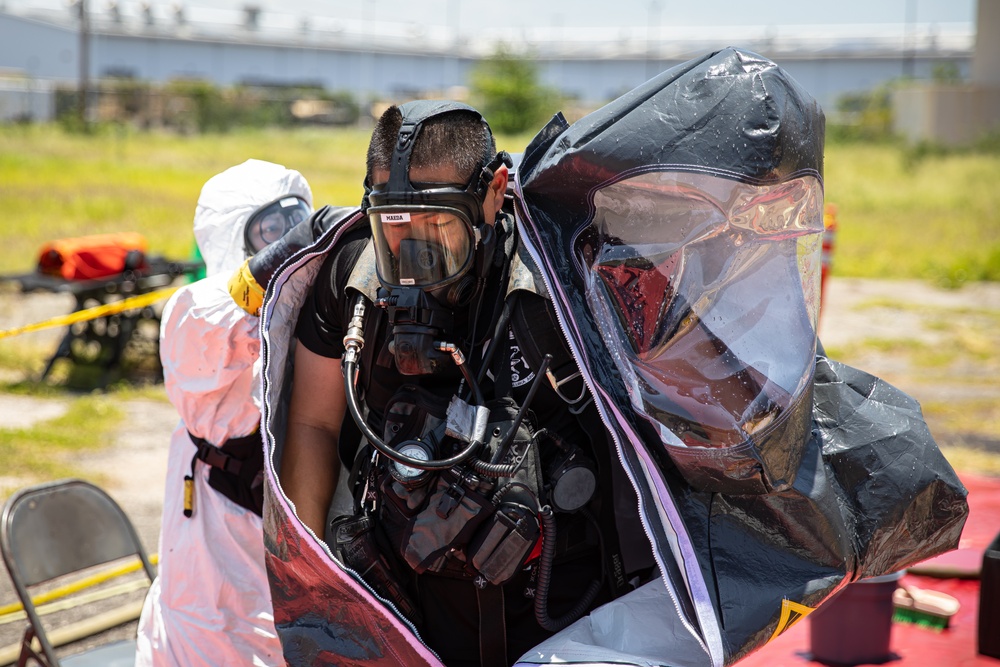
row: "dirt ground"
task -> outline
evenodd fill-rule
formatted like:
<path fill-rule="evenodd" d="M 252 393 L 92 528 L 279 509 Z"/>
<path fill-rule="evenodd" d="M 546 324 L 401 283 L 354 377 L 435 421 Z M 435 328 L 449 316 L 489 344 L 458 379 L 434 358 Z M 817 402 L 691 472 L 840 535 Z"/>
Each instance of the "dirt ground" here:
<path fill-rule="evenodd" d="M 159 387 L 153 392 L 162 394 L 162 400 L 146 398 L 123 401 L 120 405 L 126 416 L 120 428 L 106 446 L 82 454 L 75 462 L 76 476 L 94 481 L 107 490 L 122 506 L 133 522 L 148 553 L 156 553 L 163 500 L 167 450 L 170 434 L 178 423 L 178 415 Z M 5 290 L 0 293 L 0 331 L 66 314 L 74 306 L 72 297 L 61 294 L 34 294 L 23 295 Z M 0 392 L 0 428 L 14 430 L 57 417 L 64 413 L 70 401 L 68 397 L 33 397 Z M 61 655 L 73 654 L 88 646 L 135 637 L 137 622 L 132 622 L 56 651 Z M 63 330 L 55 329 L 20 335 L 16 340 L 17 344 L 54 352 Z M 19 642 L 26 622 L 0 614 L 0 658 L 11 645 Z M 0 501 L 16 489 L 36 480 L 23 480 L 9 476 L 0 462 Z M 0 609 L 18 600 L 5 571 L 0 577 Z M 106 611 L 123 602 L 136 603 L 142 600 L 141 591 L 99 606 L 99 611 Z M 0 371 L 0 381 L 16 382 L 24 378 L 18 373 Z M 57 624 L 79 620 L 75 611 L 63 612 Z M 0 339 L 0 348 L 15 338 Z"/>
<path fill-rule="evenodd" d="M 832 279 L 827 286 L 820 323 L 820 338 L 832 355 L 887 380 L 927 405 L 947 405 L 959 414 L 965 405 L 986 415 L 972 426 L 948 418 L 949 410 L 927 413 L 932 430 L 943 447 L 968 445 L 998 457 L 1000 450 L 1000 352 L 1000 284 L 973 284 L 958 290 L 942 290 L 918 281 L 878 281 L 855 279 Z M 104 487 L 126 508 L 149 552 L 156 552 L 169 437 L 178 420 L 169 402 L 145 398 L 123 401 L 122 406 L 128 415 L 117 434 L 103 449 L 83 456 L 78 462 L 80 476 L 101 479 Z M 0 291 L 0 331 L 67 312 L 72 303 L 66 295 L 40 294 L 25 295 Z M 63 398 L 37 398 L 0 393 L 0 428 L 20 428 L 61 414 L 68 402 Z M 53 349 L 59 338 L 58 330 L 29 334 L 33 343 Z M 0 648 L 16 641 L 21 624 L 0 624 Z M 0 464 L 0 498 L 22 484 L 22 480 L 8 477 Z M 5 576 L 0 576 L 0 607 L 16 599 Z M 950 352 L 958 345 L 971 348 L 972 352 L 935 362 L 934 353 Z M 134 623 L 116 631 L 118 637 L 134 633 Z M 0 380 L 12 381 L 18 378 L 0 376 Z"/>

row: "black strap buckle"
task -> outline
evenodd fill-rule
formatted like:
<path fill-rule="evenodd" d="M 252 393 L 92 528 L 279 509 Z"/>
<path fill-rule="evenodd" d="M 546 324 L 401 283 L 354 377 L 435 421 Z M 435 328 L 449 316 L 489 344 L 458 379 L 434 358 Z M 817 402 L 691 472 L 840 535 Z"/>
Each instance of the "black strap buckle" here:
<path fill-rule="evenodd" d="M 442 519 L 447 519 L 458 506 L 464 497 L 466 492 L 460 480 L 451 484 L 447 491 L 443 494 L 436 509 L 437 515 Z"/>

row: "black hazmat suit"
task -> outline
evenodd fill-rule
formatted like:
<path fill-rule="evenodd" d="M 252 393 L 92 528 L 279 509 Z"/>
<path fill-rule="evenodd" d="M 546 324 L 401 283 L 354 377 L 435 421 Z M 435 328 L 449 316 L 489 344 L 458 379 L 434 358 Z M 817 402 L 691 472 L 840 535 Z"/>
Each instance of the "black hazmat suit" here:
<path fill-rule="evenodd" d="M 651 579 L 608 591 L 617 597 L 523 653 L 517 665 L 561 663 L 700 666 L 730 664 L 767 642 L 853 580 L 892 572 L 956 546 L 967 512 L 964 489 L 933 441 L 915 401 L 879 379 L 828 358 L 815 338 L 822 204 L 823 114 L 815 102 L 775 63 L 739 49 L 725 49 L 672 68 L 571 126 L 556 116 L 526 149 L 515 180 L 515 224 L 563 339 L 593 400 L 598 421 L 586 430 L 605 437 L 612 480 L 624 478 L 637 504 L 639 549 L 622 549 L 619 539 L 606 553 L 649 554 L 656 564 Z M 298 316 L 330 250 L 343 247 L 360 216 L 346 216 L 313 245 L 282 267 L 269 287 L 264 313 L 266 473 L 265 533 L 276 623 L 289 664 L 413 665 L 441 663 L 412 622 L 334 558 L 331 551 L 296 520 L 275 475 L 284 429 L 283 403 L 289 384 L 288 348 Z M 605 571 L 627 567 L 612 558 Z"/>

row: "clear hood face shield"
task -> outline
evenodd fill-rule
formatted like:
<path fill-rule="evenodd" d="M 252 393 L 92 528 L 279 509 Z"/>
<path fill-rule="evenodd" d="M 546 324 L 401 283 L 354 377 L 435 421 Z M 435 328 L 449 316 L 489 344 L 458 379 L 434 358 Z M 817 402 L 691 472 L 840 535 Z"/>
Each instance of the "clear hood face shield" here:
<path fill-rule="evenodd" d="M 601 332 L 621 370 L 634 408 L 657 427 L 667 442 L 688 447 L 733 447 L 765 435 L 770 425 L 778 423 L 812 380 L 819 299 L 819 264 L 823 226 L 821 181 L 811 175 L 772 185 L 757 186 L 704 173 L 650 172 L 614 183 L 595 192 L 593 223 L 579 235 L 575 248 L 585 276 L 587 297 Z"/>
<path fill-rule="evenodd" d="M 464 275 L 472 264 L 475 245 L 473 226 L 466 215 L 457 208 L 423 205 L 374 206 L 368 209 L 375 245 L 378 275 L 381 283 L 389 287 L 409 287 L 434 288 L 448 285 Z"/>
<path fill-rule="evenodd" d="M 246 251 L 248 256 L 255 254 L 282 237 L 297 224 L 305 220 L 313 213 L 309 204 L 301 198 L 295 195 L 289 195 L 278 199 L 261 207 L 250 216 L 244 228 L 244 239 Z"/>

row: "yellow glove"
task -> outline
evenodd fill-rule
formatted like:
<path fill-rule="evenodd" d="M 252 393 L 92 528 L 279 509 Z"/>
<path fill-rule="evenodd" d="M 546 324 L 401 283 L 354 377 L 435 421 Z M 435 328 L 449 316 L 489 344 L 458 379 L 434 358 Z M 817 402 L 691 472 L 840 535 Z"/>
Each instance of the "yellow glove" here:
<path fill-rule="evenodd" d="M 238 306 L 251 315 L 258 316 L 263 302 L 264 288 L 259 285 L 249 269 L 249 258 L 242 265 L 230 278 L 227 284 L 229 293 Z"/>

